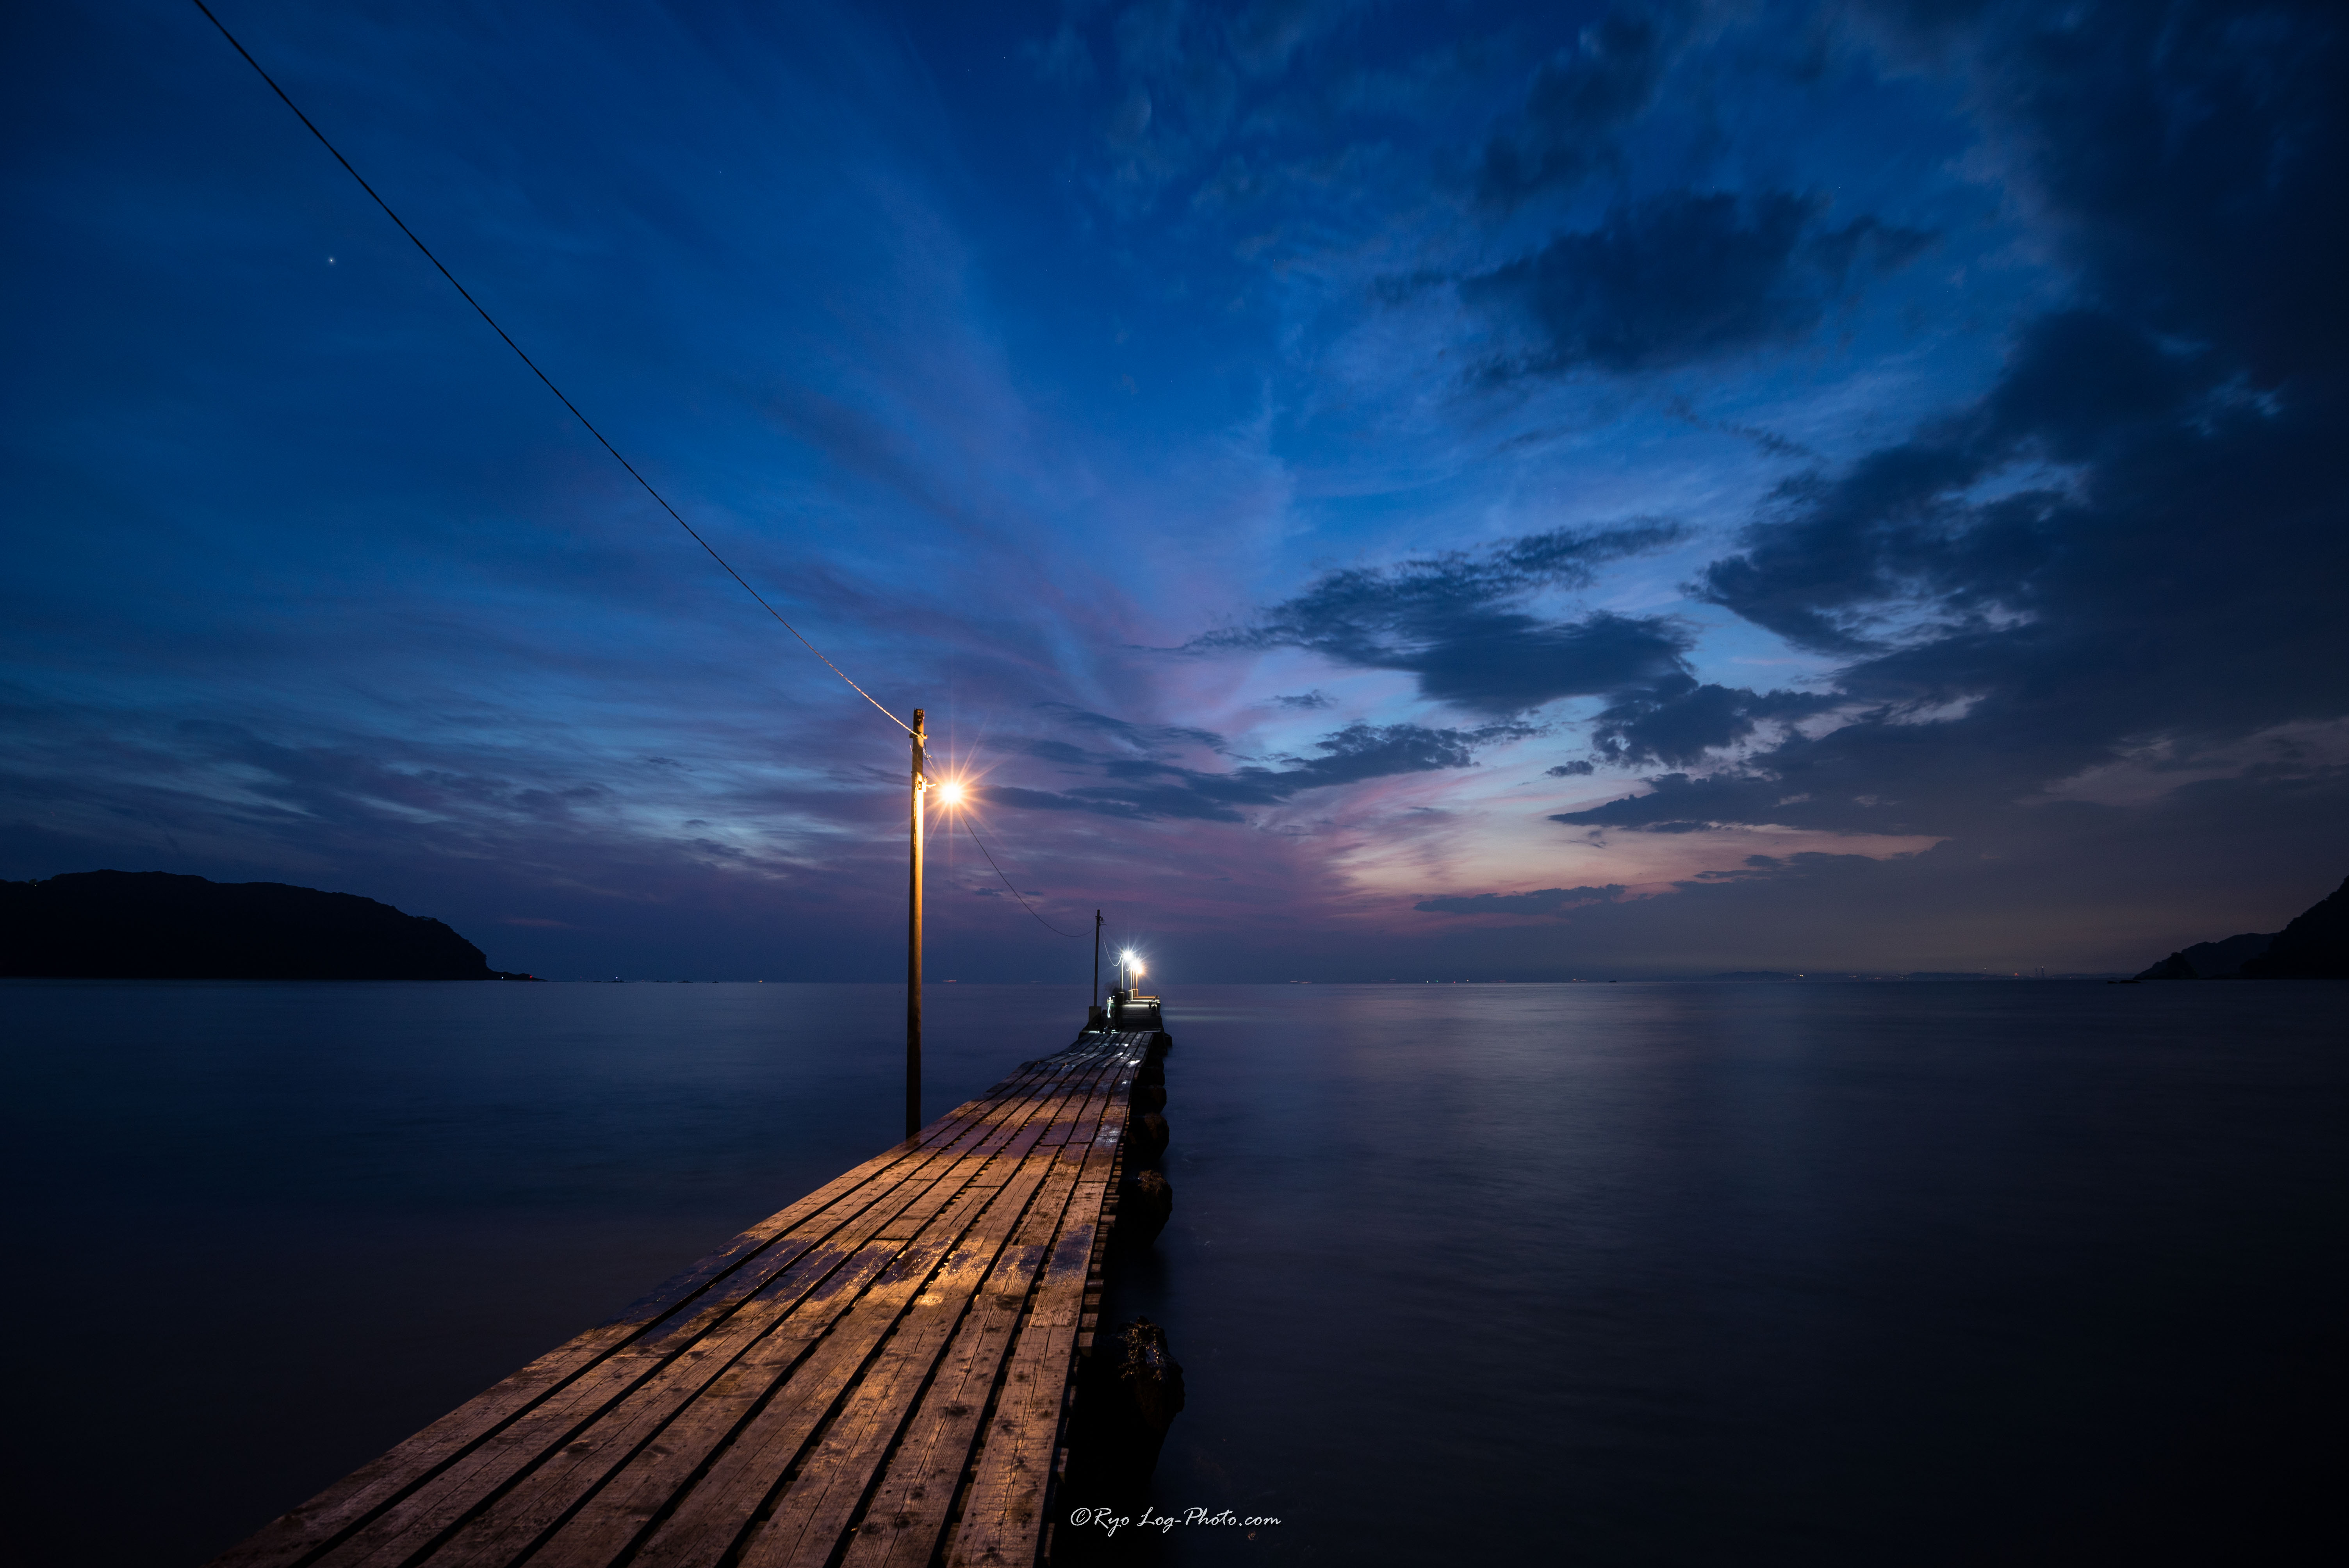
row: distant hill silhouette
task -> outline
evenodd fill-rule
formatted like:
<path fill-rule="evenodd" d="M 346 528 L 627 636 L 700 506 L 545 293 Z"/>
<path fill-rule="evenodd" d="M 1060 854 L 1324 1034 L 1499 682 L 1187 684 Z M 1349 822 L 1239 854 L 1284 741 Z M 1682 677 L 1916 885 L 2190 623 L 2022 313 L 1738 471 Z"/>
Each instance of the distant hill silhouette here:
<path fill-rule="evenodd" d="M 98 871 L 30 882 L 0 882 L 0 975 L 16 977 L 439 980 L 524 979 L 489 969 L 482 952 L 439 920 L 408 914 L 372 899 L 270 882 L 220 884 L 197 875 Z"/>
<path fill-rule="evenodd" d="M 2243 934 L 2221 941 L 2199 944 L 2175 953 L 2135 977 L 2140 979 L 2230 978 L 2349 978 L 2349 878 L 2342 887 L 2291 922 L 2282 932 L 2271 934 Z"/>
<path fill-rule="evenodd" d="M 2199 943 L 2174 954 L 2135 977 L 2142 979 L 2236 977 L 2246 962 L 2261 954 L 2275 939 L 2274 934 L 2242 934 L 2220 941 Z"/>
<path fill-rule="evenodd" d="M 2259 977 L 2349 977 L 2349 878 L 2341 887 L 2289 923 L 2260 955 L 2243 965 L 2244 975 Z"/>

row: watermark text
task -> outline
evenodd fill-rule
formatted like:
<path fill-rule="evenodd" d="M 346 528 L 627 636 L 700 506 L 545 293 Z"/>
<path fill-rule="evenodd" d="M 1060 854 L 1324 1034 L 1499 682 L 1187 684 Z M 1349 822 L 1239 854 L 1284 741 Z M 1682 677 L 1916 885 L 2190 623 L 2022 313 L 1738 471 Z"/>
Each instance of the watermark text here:
<path fill-rule="evenodd" d="M 1164 1534 L 1179 1525 L 1253 1529 L 1281 1525 L 1281 1519 L 1272 1516 L 1243 1515 L 1230 1509 L 1188 1508 L 1174 1513 L 1161 1513 L 1145 1504 L 1137 1514 L 1124 1514 L 1112 1508 L 1077 1508 L 1069 1515 L 1069 1523 L 1075 1528 L 1099 1530 L 1104 1536 L 1113 1536 L 1124 1528 L 1154 1529 Z"/>

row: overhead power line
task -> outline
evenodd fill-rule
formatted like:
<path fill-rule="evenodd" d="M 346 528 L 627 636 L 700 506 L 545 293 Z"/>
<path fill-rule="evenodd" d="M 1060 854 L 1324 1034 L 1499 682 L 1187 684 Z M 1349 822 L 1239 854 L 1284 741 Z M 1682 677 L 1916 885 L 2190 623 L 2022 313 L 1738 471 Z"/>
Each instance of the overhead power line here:
<path fill-rule="evenodd" d="M 910 734 L 910 727 L 871 696 L 774 608 L 636 469 L 507 333 L 354 167 L 202 0 L 191 0 L 237 52 L 414 245 L 594 438 L 673 520 L 781 626 L 893 724 Z"/>
<path fill-rule="evenodd" d="M 1004 873 L 976 832 L 968 811 L 960 814 L 963 825 L 1006 887 L 1038 923 L 1055 934 L 1075 940 L 1079 934 L 1064 932 L 1054 926 L 1030 904 L 1026 897 Z"/>

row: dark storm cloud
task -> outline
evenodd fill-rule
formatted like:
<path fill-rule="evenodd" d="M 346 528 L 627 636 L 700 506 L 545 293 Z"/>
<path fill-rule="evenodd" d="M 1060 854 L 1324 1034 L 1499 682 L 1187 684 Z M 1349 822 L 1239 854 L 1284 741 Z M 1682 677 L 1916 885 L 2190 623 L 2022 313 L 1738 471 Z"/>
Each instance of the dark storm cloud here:
<path fill-rule="evenodd" d="M 1789 814 L 1775 803 L 1785 797 L 1765 780 L 1726 773 L 1697 780 L 1680 771 L 1646 779 L 1647 793 L 1630 796 L 1583 810 L 1552 815 L 1550 821 L 1588 829 L 1622 829 L 1647 831 L 1692 831 L 1733 822 L 1784 821 Z"/>
<path fill-rule="evenodd" d="M 2349 772 L 2325 746 L 2279 732 L 2349 717 L 2349 627 L 2335 604 L 2349 571 L 2349 474 L 2338 459 L 2349 416 L 2349 307 L 2316 258 L 2349 254 L 2338 181 L 2349 160 L 2342 110 L 2338 15 L 2312 7 L 2275 7 L 2253 26 L 2235 8 L 2202 6 L 2156 14 L 2108 7 L 2064 25 L 2026 13 L 1966 45 L 1986 112 L 2023 181 L 2053 206 L 2084 270 L 2076 297 L 2018 327 L 2002 373 L 1984 396 L 1832 473 L 1810 472 L 1779 488 L 1731 555 L 1704 570 L 1698 593 L 1796 644 L 1845 656 L 1840 697 L 1866 709 L 1830 734 L 1789 736 L 1708 777 L 1664 773 L 1642 793 L 1553 819 L 1568 828 L 1679 832 L 1733 823 L 1953 837 L 1932 874 L 2068 835 L 2117 855 L 2174 856 L 2179 820 L 2227 837 L 2349 806 Z M 1686 767 L 1724 734 L 1824 705 L 1785 693 L 1755 698 L 1662 686 L 1603 715 L 1595 738 L 1626 757 Z M 2144 811 L 2044 795 L 2051 785 L 2125 758 L 2166 794 Z M 2337 827 L 2307 841 L 2320 858 L 2344 849 Z"/>
<path fill-rule="evenodd" d="M 1251 626 L 1196 639 L 1193 648 L 1298 646 L 1355 666 L 1412 670 L 1423 696 L 1473 710 L 1503 715 L 1521 713 L 1559 697 L 1603 694 L 1611 699 L 1591 731 L 1594 751 L 1610 762 L 1688 764 L 1750 738 L 1764 721 L 1800 718 L 1834 706 L 1834 698 L 1788 691 L 1761 693 L 1697 681 L 1685 667 L 1690 634 L 1671 619 L 1597 613 L 1569 623 L 1545 622 L 1513 606 L 1539 587 L 1587 583 L 1595 562 L 1658 547 L 1682 537 L 1677 526 L 1659 521 L 1583 535 L 1564 531 L 1512 541 L 1475 554 L 1464 552 L 1328 573 Z"/>
<path fill-rule="evenodd" d="M 1307 791 L 1397 775 L 1474 767 L 1475 747 L 1501 740 L 1521 738 L 1534 732 L 1528 727 L 1503 722 L 1472 729 L 1433 728 L 1407 723 L 1389 726 L 1351 725 L 1315 743 L 1319 757 L 1290 759 L 1292 765 L 1277 769 L 1250 765 L 1222 774 L 1194 769 L 1154 759 L 1107 754 L 1087 754 L 1070 747 L 1046 756 L 1105 775 L 1110 782 L 1054 792 L 1002 785 L 981 786 L 979 792 L 991 802 L 1030 810 L 1085 811 L 1118 817 L 1185 819 L 1234 822 L 1245 820 L 1241 808 L 1276 805 Z"/>
<path fill-rule="evenodd" d="M 1816 738 L 1797 731 L 1706 776 L 1686 769 L 1728 736 L 1826 707 L 1804 694 L 1738 695 L 1667 680 L 1599 715 L 1594 744 L 1615 756 L 1676 766 L 1628 797 L 1552 817 L 1568 829 L 1682 833 L 1754 824 L 1948 840 L 1899 871 L 1847 871 L 1837 898 L 1866 882 L 1997 903 L 2036 877 L 2052 904 L 2082 897 L 2053 872 L 2107 883 L 2120 864 L 2280 866 L 2274 837 L 2323 865 L 2349 851 L 2349 769 L 2327 744 L 2281 731 L 2349 717 L 2349 626 L 2332 603 L 2349 572 L 2349 470 L 2340 465 L 2340 432 L 2349 426 L 2349 315 L 2332 275 L 2348 264 L 2338 22 L 2312 6 L 2273 9 L 2255 26 L 2229 6 L 2147 14 L 2119 6 L 2059 25 L 2028 14 L 1963 43 L 1992 129 L 2082 263 L 2076 296 L 2016 327 L 2003 370 L 1983 396 L 1833 472 L 1805 473 L 1772 494 L 1733 554 L 1707 567 L 1695 591 L 1804 646 L 1847 657 L 1836 681 L 1849 722 Z M 2059 782 L 2123 760 L 2150 781 L 2142 809 L 2045 795 Z"/>
<path fill-rule="evenodd" d="M 1502 714 L 1526 711 L 1557 698 L 1613 691 L 1673 673 L 1689 645 L 1688 634 L 1664 617 L 1629 617 L 1603 612 L 1567 624 L 1546 624 L 1526 614 L 1501 613 L 1459 617 L 1423 647 L 1391 657 L 1388 666 L 1415 670 L 1423 695 L 1467 708 Z"/>
<path fill-rule="evenodd" d="M 1654 762 L 1685 766 L 1701 761 L 1708 752 L 1725 748 L 1749 738 L 1764 721 L 1800 718 L 1835 707 L 1835 697 L 1784 690 L 1763 693 L 1700 682 L 1686 675 L 1673 675 L 1643 691 L 1622 694 L 1596 717 L 1591 733 L 1594 748 L 1611 761 L 1638 764 Z"/>
<path fill-rule="evenodd" d="M 2173 432 L 2211 450 L 2219 418 L 2263 410 L 2251 398 L 2231 408 L 2209 397 L 2225 368 L 2211 354 L 2164 348 L 2147 332 L 2106 313 L 2068 309 L 2039 319 L 2023 329 L 2000 384 L 1975 407 L 1897 445 L 1868 454 L 1832 481 L 1815 470 L 1785 482 L 1773 496 L 1768 519 L 1747 531 L 1744 552 L 1706 568 L 1702 593 L 1800 645 L 1827 652 L 1859 653 L 1878 647 L 1883 625 L 1926 609 L 1943 628 L 1982 625 L 1984 617 L 2023 612 L 2033 603 L 2059 543 L 2096 527 L 2065 488 L 2030 488 L 1984 501 L 1970 497 L 1971 488 L 2019 460 L 2091 465 L 2100 457 L 2124 463 L 2163 448 Z"/>
<path fill-rule="evenodd" d="M 1668 546 L 1684 536 L 1680 524 L 1644 519 L 1609 530 L 1554 530 L 1472 552 L 1453 552 L 1380 568 L 1356 568 L 1325 573 L 1299 596 L 1270 608 L 1252 625 L 1201 636 L 1186 645 L 1195 651 L 1297 646 L 1352 666 L 1412 671 L 1425 696 L 1475 711 L 1507 716 L 1562 696 L 1611 692 L 1661 679 L 1679 670 L 1688 635 L 1667 619 L 1599 613 L 1568 624 L 1547 622 L 1512 606 L 1542 588 L 1587 586 L 1597 565 Z"/>
<path fill-rule="evenodd" d="M 1495 378 L 1557 372 L 1586 365 L 1619 374 L 1661 368 L 1797 337 L 1816 325 L 1861 272 L 1890 270 L 1913 258 L 1929 236 L 1864 217 L 1837 229 L 1824 229 L 1825 200 L 1776 190 L 1751 195 L 1682 191 L 1614 211 L 1597 230 L 1562 234 L 1534 254 L 1460 282 L 1463 299 L 1525 332 L 1535 346 L 1490 363 L 1485 374 Z"/>
<path fill-rule="evenodd" d="M 1475 181 L 1479 201 L 1506 209 L 1546 189 L 1572 188 L 1619 158 L 1615 134 L 1649 107 L 1683 25 L 1684 7 L 1617 6 L 1583 31 L 1576 46 L 1544 62 L 1534 73 L 1522 109 L 1497 128 L 1484 149 Z"/>
<path fill-rule="evenodd" d="M 1573 910 L 1616 900 L 1627 891 L 1620 883 L 1599 887 L 1555 888 L 1514 894 L 1481 894 L 1434 897 L 1413 904 L 1414 909 L 1422 912 L 1457 914 L 1563 915 Z"/>

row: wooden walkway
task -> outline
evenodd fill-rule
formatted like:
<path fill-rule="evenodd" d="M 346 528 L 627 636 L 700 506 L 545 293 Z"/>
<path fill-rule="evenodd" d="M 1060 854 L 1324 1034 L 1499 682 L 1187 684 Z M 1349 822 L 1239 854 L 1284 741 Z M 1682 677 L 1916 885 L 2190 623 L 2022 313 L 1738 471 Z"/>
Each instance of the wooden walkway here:
<path fill-rule="evenodd" d="M 1090 1347 L 1132 1088 L 1151 1036 L 1098 1033 L 1019 1071 L 902 1143 L 783 1210 L 616 1318 L 533 1362 L 215 1560 L 220 1568 L 443 1568 L 719 1565 L 1034 1564 L 1050 1550 L 1046 1507 L 1064 1455 L 1080 1352 Z"/>

